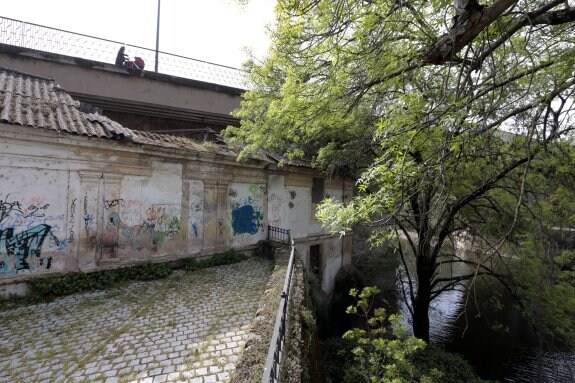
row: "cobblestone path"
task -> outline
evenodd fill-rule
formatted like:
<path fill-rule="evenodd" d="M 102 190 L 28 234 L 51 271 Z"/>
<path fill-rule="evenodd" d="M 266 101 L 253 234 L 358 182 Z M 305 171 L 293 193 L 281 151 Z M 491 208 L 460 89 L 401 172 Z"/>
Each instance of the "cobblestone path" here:
<path fill-rule="evenodd" d="M 191 272 L 177 271 L 168 278 L 157 281 L 132 283 L 124 287 L 107 291 L 79 294 L 63 298 L 50 303 L 25 306 L 0 312 L 0 383 L 68 382 L 145 383 L 170 382 L 206 383 L 228 381 L 245 344 L 250 322 L 254 317 L 272 268 L 271 262 L 258 258 L 251 258 L 243 262 Z"/>

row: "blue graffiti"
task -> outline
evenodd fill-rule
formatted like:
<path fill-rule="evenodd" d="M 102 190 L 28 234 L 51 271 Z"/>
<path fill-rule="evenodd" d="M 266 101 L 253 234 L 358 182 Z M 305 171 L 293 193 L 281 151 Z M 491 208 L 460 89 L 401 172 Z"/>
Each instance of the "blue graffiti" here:
<path fill-rule="evenodd" d="M 255 211 L 252 205 L 245 205 L 235 208 L 232 212 L 232 226 L 234 235 L 246 233 L 251 234 L 257 234 L 262 225 L 263 216 L 260 211 Z"/>
<path fill-rule="evenodd" d="M 53 234 L 49 225 L 41 224 L 33 228 L 29 229 L 14 235 L 14 228 L 8 228 L 0 231 L 0 274 L 14 274 L 22 270 L 27 270 L 34 271 L 37 266 L 47 269 L 51 267 L 52 261 L 52 257 L 41 257 L 41 250 L 47 236 L 51 241 L 50 246 L 60 248 L 64 245 L 64 241 L 59 241 Z M 33 256 L 39 259 L 37 265 L 31 264 L 28 259 Z"/>
<path fill-rule="evenodd" d="M 5 218 L 4 220 L 0 222 L 0 230 L 4 230 L 10 228 L 18 227 L 23 228 L 30 229 L 40 224 L 49 224 L 53 231 L 58 231 L 62 229 L 57 222 L 64 220 L 64 215 L 52 216 L 26 216 L 15 214 Z"/>
<path fill-rule="evenodd" d="M 86 214 L 83 216 L 85 233 L 88 237 L 90 234 L 91 227 L 95 222 L 95 218 L 93 215 L 89 214 Z"/>

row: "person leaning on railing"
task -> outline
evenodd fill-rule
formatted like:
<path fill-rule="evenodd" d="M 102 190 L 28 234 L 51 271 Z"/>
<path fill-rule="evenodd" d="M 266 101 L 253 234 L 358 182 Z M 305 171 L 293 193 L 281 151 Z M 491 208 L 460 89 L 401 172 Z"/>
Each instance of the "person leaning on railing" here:
<path fill-rule="evenodd" d="M 115 64 L 116 65 L 120 66 L 124 66 L 126 61 L 128 61 L 128 57 L 125 53 L 125 48 L 123 45 L 119 50 L 116 57 Z"/>
<path fill-rule="evenodd" d="M 129 69 L 143 70 L 145 66 L 144 60 L 140 57 L 135 57 L 133 61 L 129 59 L 129 56 L 125 52 L 125 46 L 121 46 L 116 56 L 115 65 L 125 67 Z"/>

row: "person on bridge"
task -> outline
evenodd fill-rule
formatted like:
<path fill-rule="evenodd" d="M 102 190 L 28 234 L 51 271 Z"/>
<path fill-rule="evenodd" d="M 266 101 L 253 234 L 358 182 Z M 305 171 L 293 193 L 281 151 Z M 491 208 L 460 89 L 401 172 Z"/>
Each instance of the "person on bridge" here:
<path fill-rule="evenodd" d="M 128 56 L 125 53 L 125 48 L 123 45 L 119 50 L 116 57 L 115 64 L 116 65 L 120 66 L 124 66 L 126 61 L 128 60 Z"/>
<path fill-rule="evenodd" d="M 115 65 L 124 67 L 128 69 L 143 71 L 145 64 L 144 60 L 140 57 L 135 57 L 133 62 L 125 52 L 125 46 L 121 46 L 116 56 Z"/>

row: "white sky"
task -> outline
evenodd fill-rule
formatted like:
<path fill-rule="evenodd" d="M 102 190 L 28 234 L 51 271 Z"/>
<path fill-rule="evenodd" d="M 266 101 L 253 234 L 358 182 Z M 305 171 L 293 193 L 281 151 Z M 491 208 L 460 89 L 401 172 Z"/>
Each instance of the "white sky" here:
<path fill-rule="evenodd" d="M 258 57 L 262 58 L 270 45 L 266 27 L 273 24 L 275 0 L 249 0 L 246 5 L 239 5 L 236 0 L 161 0 L 160 37 L 159 50 L 165 52 L 239 68 L 248 57 L 245 49 L 249 49 Z M 94 1 L 76 0 L 4 0 L 0 12 L 1 16 L 69 31 L 154 49 L 156 44 L 157 0 L 98 0 Z"/>

